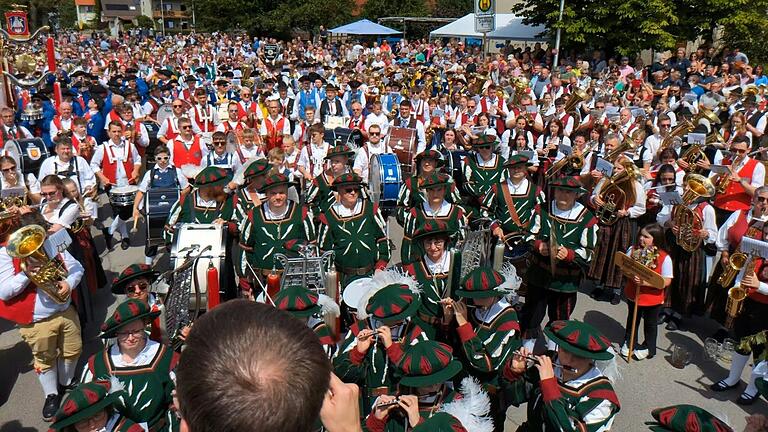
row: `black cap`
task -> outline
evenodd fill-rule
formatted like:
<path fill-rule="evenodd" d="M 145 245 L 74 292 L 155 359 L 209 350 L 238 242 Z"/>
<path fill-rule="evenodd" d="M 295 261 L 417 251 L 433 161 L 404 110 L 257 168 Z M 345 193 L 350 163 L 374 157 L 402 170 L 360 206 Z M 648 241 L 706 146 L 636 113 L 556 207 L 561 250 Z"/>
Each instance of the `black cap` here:
<path fill-rule="evenodd" d="M 200 67 L 194 70 L 196 71 L 194 72 L 199 73 L 207 73 L 207 69 L 203 67 Z"/>
<path fill-rule="evenodd" d="M 157 74 L 160 75 L 167 77 L 171 77 L 172 75 L 171 71 L 170 71 L 166 69 L 161 69 L 157 71 Z"/>
<path fill-rule="evenodd" d="M 193 75 L 189 75 L 185 77 L 185 82 L 196 82 L 197 80 Z"/>
<path fill-rule="evenodd" d="M 223 79 L 218 79 L 215 84 L 218 86 L 225 86 L 229 85 L 229 83 L 228 81 Z"/>
<path fill-rule="evenodd" d="M 356 89 L 354 88 L 359 88 L 362 84 L 360 81 L 356 80 L 352 80 L 348 83 L 351 88 Z"/>

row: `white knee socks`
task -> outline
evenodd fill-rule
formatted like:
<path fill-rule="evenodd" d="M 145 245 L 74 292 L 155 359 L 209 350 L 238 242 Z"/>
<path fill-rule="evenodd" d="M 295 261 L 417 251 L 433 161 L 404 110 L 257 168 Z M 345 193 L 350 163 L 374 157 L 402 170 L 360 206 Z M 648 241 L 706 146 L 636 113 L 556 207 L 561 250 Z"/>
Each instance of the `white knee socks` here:
<path fill-rule="evenodd" d="M 53 394 L 58 394 L 57 377 L 57 372 L 55 368 L 53 368 L 38 374 L 38 378 L 41 385 L 46 396 Z"/>
<path fill-rule="evenodd" d="M 58 380 L 59 384 L 63 386 L 67 386 L 71 384 L 74 377 L 77 363 L 75 359 L 61 359 L 61 357 L 58 361 Z"/>
<path fill-rule="evenodd" d="M 729 374 L 725 381 L 727 385 L 731 386 L 736 384 L 740 380 L 743 370 L 747 363 L 749 359 L 749 355 L 744 355 L 734 352 L 732 356 L 731 368 L 730 369 Z"/>

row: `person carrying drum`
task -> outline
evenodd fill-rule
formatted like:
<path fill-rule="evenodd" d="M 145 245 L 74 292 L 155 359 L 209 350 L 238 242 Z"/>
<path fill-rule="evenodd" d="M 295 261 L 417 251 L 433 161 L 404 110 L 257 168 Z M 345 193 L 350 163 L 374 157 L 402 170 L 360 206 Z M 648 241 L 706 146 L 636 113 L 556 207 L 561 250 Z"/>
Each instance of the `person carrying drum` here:
<path fill-rule="evenodd" d="M 473 140 L 472 147 L 474 151 L 465 157 L 463 165 L 466 188 L 469 193 L 469 200 L 465 207 L 470 214 L 471 219 L 479 217 L 481 213 L 480 207 L 483 197 L 488 193 L 492 186 L 501 181 L 504 168 L 504 159 L 493 151 L 498 142 L 498 138 L 490 134 L 486 135 L 480 135 L 477 139 Z"/>
<path fill-rule="evenodd" d="M 334 251 L 336 268 L 341 274 L 340 278 L 342 287 L 356 278 L 370 275 L 376 270 L 385 268 L 390 258 L 389 242 L 385 232 L 385 223 L 377 206 L 362 194 L 362 180 L 357 174 L 347 173 L 335 178 L 331 187 L 339 196 L 338 201 L 334 203 L 319 216 L 318 245 L 322 251 Z"/>
<path fill-rule="evenodd" d="M 109 194 L 112 189 L 117 187 L 122 188 L 136 184 L 141 166 L 141 159 L 135 145 L 126 136 L 132 132 L 124 129 L 123 124 L 119 121 L 111 121 L 108 130 L 109 140 L 96 147 L 90 166 L 98 178 L 101 185 Z M 127 224 L 132 215 L 132 200 L 129 205 L 113 200 L 110 194 L 110 203 L 112 207 L 113 221 L 109 229 L 101 229 L 108 249 L 112 249 L 112 236 L 117 231 L 122 235 L 121 248 L 126 251 L 130 246 L 130 239 Z M 125 192 L 130 195 L 130 190 Z"/>
<path fill-rule="evenodd" d="M 528 157 L 516 153 L 504 165 L 508 172 L 505 179 L 494 184 L 485 196 L 482 203 L 483 216 L 492 219 L 491 229 L 493 234 L 505 244 L 505 259 L 509 259 L 521 274 L 527 268 L 526 259 L 530 254 L 531 244 L 535 236 L 535 227 L 541 225 L 535 220 L 539 217 L 538 209 L 544 202 L 544 193 L 527 175 L 527 169 L 530 164 Z"/>
<path fill-rule="evenodd" d="M 416 140 L 417 144 L 416 153 L 419 154 L 426 150 L 426 145 L 425 128 L 424 123 L 411 113 L 412 111 L 411 102 L 405 99 L 400 102 L 399 107 L 398 116 L 391 120 L 389 123 L 390 128 L 396 127 L 403 128 L 412 129 L 416 131 Z"/>
<path fill-rule="evenodd" d="M 325 130 L 322 124 L 316 123 L 308 127 L 309 140 L 309 144 L 302 147 L 300 153 L 298 161 L 298 170 L 305 180 L 305 184 L 309 184 L 316 177 L 321 175 L 324 170 L 324 159 L 331 147 L 330 144 L 324 141 L 324 136 Z"/>
<path fill-rule="evenodd" d="M 358 152 L 354 160 L 353 171 L 361 177 L 366 184 L 369 180 L 369 172 L 371 156 L 386 153 L 391 153 L 391 150 L 387 144 L 382 141 L 382 132 L 381 127 L 377 124 L 373 124 L 369 126 L 368 133 L 368 141 Z"/>
<path fill-rule="evenodd" d="M 331 187 L 334 181 L 334 179 L 349 171 L 349 159 L 355 154 L 344 144 L 329 148 L 330 149 L 324 159 L 329 161 L 327 169 L 320 175 L 314 178 L 307 193 L 307 202 L 314 213 L 319 215 L 329 208 L 337 201 L 337 197 Z"/>
<path fill-rule="evenodd" d="M 404 230 L 401 248 L 401 262 L 405 264 L 418 260 L 421 253 L 417 245 L 413 244 L 412 239 L 416 231 L 428 221 L 442 221 L 447 223 L 449 235 L 455 242 L 463 237 L 463 230 L 467 223 L 465 210 L 459 205 L 448 202 L 446 198 L 447 192 L 453 185 L 451 178 L 446 174 L 434 172 L 419 182 L 420 194 L 425 200 L 422 204 L 412 207 L 405 216 Z"/>
<path fill-rule="evenodd" d="M 265 288 L 268 276 L 282 272 L 282 266 L 274 255 L 279 253 L 288 256 L 295 256 L 291 246 L 315 242 L 315 230 L 311 210 L 306 206 L 288 199 L 289 179 L 283 174 L 274 174 L 267 178 L 261 189 L 268 197 L 262 205 L 253 207 L 241 225 L 240 240 L 240 247 L 245 251 L 240 262 L 237 263 L 240 272 L 245 275 L 251 275 L 261 281 L 260 285 Z M 253 293 L 254 297 L 262 299 L 266 303 L 273 303 L 262 295 L 275 296 L 276 292 Z"/>
<path fill-rule="evenodd" d="M 140 216 L 140 211 L 145 207 L 144 198 L 150 189 L 166 189 L 173 188 L 183 192 L 188 188 L 189 183 L 181 170 L 170 163 L 170 153 L 169 148 L 163 145 L 159 145 L 155 150 L 155 164 L 152 169 L 145 173 L 139 185 L 138 190 L 133 207 L 133 216 L 136 221 Z M 147 236 L 147 243 L 145 246 L 145 264 L 151 265 L 157 252 L 157 246 L 150 246 L 149 241 L 149 236 Z M 149 225 L 145 228 L 149 231 Z M 164 219 L 161 223 L 165 223 Z"/>

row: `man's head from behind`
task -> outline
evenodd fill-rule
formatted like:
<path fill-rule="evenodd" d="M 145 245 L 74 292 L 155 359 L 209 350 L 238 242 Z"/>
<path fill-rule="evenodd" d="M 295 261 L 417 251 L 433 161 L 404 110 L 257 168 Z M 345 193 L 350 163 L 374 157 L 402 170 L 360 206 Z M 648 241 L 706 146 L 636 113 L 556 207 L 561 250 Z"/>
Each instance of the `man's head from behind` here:
<path fill-rule="evenodd" d="M 329 385 L 331 366 L 314 332 L 303 323 L 286 313 L 264 304 L 240 300 L 225 303 L 198 319 L 188 338 L 177 371 L 178 382 L 177 391 L 183 420 L 182 431 L 193 432 L 212 432 L 309 431 L 317 419 Z"/>

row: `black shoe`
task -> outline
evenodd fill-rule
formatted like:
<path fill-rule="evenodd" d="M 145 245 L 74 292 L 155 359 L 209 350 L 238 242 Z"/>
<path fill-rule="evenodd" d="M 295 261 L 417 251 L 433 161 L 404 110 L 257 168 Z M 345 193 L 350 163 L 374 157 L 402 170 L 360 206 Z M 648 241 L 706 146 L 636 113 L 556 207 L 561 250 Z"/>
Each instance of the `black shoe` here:
<path fill-rule="evenodd" d="M 757 400 L 758 396 L 757 392 L 755 395 L 750 395 L 745 392 L 744 391 L 735 402 L 739 405 L 746 406 L 754 404 Z"/>
<path fill-rule="evenodd" d="M 51 394 L 46 397 L 42 413 L 44 421 L 51 421 L 55 415 L 58 409 L 60 404 L 61 398 L 58 394 Z"/>
<path fill-rule="evenodd" d="M 739 382 L 736 382 L 738 383 L 732 385 L 728 385 L 725 381 L 725 379 L 711 385 L 710 388 L 712 391 L 719 392 L 726 391 L 734 388 L 738 386 Z"/>
<path fill-rule="evenodd" d="M 130 241 L 130 239 L 126 237 L 121 240 L 121 249 L 123 250 L 127 250 L 131 246 Z"/>
<path fill-rule="evenodd" d="M 665 323 L 669 321 L 670 317 L 671 316 L 667 313 L 663 311 L 661 312 L 660 312 L 657 324 L 660 325 Z"/>
<path fill-rule="evenodd" d="M 102 229 L 102 233 L 104 238 L 107 250 L 111 250 L 113 248 L 114 244 L 113 240 L 113 236 L 110 234 L 108 229 Z"/>
<path fill-rule="evenodd" d="M 596 300 L 598 300 L 604 296 L 605 290 L 602 288 L 596 288 L 590 293 L 590 297 Z"/>
<path fill-rule="evenodd" d="M 670 318 L 667 323 L 665 327 L 666 330 L 671 331 L 677 331 L 679 327 L 679 324 L 677 320 L 673 318 Z"/>
<path fill-rule="evenodd" d="M 621 303 L 621 296 L 618 294 L 614 293 L 612 296 L 610 301 L 612 305 L 617 305 Z"/>

